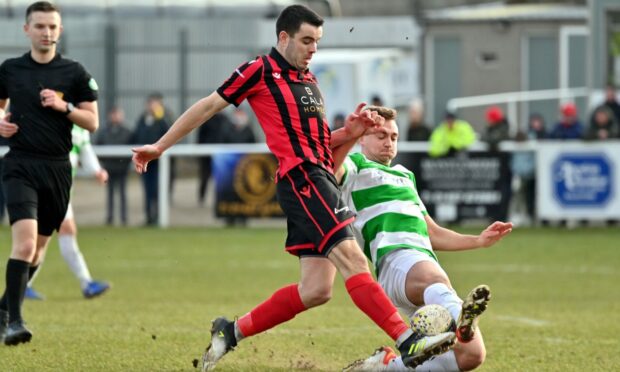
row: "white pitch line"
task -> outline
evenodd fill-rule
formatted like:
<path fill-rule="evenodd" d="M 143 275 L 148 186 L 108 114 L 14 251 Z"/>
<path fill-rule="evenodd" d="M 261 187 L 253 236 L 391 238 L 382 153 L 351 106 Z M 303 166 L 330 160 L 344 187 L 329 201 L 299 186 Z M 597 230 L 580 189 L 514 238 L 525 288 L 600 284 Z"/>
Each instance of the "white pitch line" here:
<path fill-rule="evenodd" d="M 504 321 L 522 324 L 537 327 L 543 327 L 548 326 L 552 324 L 552 322 L 546 320 L 524 317 L 513 316 L 505 315 L 500 315 L 496 316 L 492 316 L 495 318 Z"/>
<path fill-rule="evenodd" d="M 619 273 L 614 268 L 607 266 L 595 266 L 597 267 L 583 265 L 579 266 L 564 266 L 542 265 L 514 264 L 501 264 L 497 265 L 463 265 L 452 267 L 448 266 L 449 271 L 478 272 L 489 272 L 512 273 L 521 273 L 525 274 L 534 273 L 546 273 L 569 274 L 576 274 L 589 275 L 593 274 L 602 275 L 616 275 Z"/>

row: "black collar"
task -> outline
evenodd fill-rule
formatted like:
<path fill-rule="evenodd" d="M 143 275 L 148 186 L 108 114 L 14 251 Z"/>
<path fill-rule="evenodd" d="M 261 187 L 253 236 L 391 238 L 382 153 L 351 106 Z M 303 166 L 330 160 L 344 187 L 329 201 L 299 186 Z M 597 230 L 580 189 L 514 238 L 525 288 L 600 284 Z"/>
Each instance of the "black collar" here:
<path fill-rule="evenodd" d="M 279 53 L 275 47 L 272 47 L 269 56 L 274 59 L 277 63 L 282 69 L 283 70 L 290 70 L 299 71 L 298 69 L 293 66 Z M 303 72 L 304 74 L 308 72 L 308 68 L 304 71 Z"/>
<path fill-rule="evenodd" d="M 46 63 L 40 63 L 33 59 L 30 51 L 26 53 L 23 56 L 26 60 L 34 64 L 39 66 L 43 66 L 48 65 L 60 59 L 61 57 L 60 53 L 56 53 L 54 57 L 50 62 Z"/>

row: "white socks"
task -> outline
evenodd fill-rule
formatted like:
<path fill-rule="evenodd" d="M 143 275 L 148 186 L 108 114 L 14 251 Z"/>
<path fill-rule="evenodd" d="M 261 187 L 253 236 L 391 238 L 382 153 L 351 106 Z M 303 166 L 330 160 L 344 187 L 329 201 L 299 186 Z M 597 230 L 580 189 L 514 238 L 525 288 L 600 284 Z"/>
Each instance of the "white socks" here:
<path fill-rule="evenodd" d="M 79 249 L 76 238 L 74 235 L 63 234 L 58 236 L 58 241 L 61 254 L 70 269 L 80 282 L 82 289 L 84 289 L 92 280 L 89 270 L 82 254 Z"/>
<path fill-rule="evenodd" d="M 462 301 L 453 290 L 443 283 L 436 283 L 427 287 L 424 292 L 424 301 L 426 305 L 433 304 L 437 304 L 447 308 L 453 318 L 457 321 L 462 309 Z M 460 371 L 455 356 L 454 351 L 450 350 L 427 361 L 415 369 L 416 372 L 456 372 Z M 397 371 L 407 370 L 403 363 L 401 358 L 395 358 L 388 367 L 388 370 Z"/>
<path fill-rule="evenodd" d="M 424 301 L 426 305 L 433 304 L 438 304 L 448 309 L 448 310 L 456 322 L 457 322 L 461 312 L 463 302 L 454 291 L 442 283 L 436 283 L 427 287 L 424 292 Z"/>

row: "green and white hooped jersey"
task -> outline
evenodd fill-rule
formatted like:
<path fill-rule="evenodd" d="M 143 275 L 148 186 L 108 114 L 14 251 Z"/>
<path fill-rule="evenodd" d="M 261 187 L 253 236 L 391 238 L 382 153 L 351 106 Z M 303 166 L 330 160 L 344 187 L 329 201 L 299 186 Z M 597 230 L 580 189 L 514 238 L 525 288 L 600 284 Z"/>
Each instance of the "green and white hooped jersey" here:
<path fill-rule="evenodd" d="M 357 215 L 354 224 L 356 237 L 365 254 L 372 262 L 376 270 L 382 257 L 391 251 L 398 249 L 414 249 L 424 253 L 437 260 L 432 248 L 425 219 L 427 211 L 417 192 L 413 173 L 401 165 L 389 167 L 367 159 L 362 153 L 352 153 L 344 160 L 345 173 L 341 183 L 343 196 L 348 205 Z"/>
<path fill-rule="evenodd" d="M 95 154 L 92 148 L 89 131 L 74 124 L 72 128 L 72 148 L 69 154 L 70 160 L 72 167 L 72 175 L 74 176 L 79 164 L 85 169 L 87 173 L 93 174 L 102 168 L 101 167 Z"/>

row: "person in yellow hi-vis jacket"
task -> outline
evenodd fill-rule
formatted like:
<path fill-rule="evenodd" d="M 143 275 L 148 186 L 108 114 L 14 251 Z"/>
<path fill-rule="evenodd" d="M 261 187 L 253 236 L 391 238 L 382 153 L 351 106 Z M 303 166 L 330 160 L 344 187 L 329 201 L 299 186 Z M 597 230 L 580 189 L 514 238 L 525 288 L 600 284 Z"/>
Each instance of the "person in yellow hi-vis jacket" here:
<path fill-rule="evenodd" d="M 470 123 L 464 120 L 457 119 L 455 113 L 447 112 L 444 119 L 433 131 L 430 138 L 430 145 L 429 154 L 434 157 L 448 156 L 465 149 L 475 142 L 476 138 L 476 134 L 473 129 Z"/>

